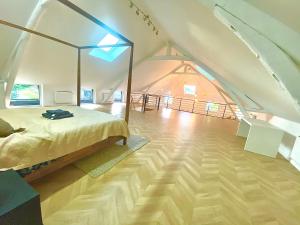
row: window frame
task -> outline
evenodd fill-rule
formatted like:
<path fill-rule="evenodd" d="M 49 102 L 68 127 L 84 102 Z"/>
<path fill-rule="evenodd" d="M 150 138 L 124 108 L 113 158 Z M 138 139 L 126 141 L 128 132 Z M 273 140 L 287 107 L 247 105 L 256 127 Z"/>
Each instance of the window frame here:
<path fill-rule="evenodd" d="M 121 90 L 116 90 L 113 95 L 113 102 L 123 102 L 123 96 L 124 98 L 123 91 Z M 118 93 L 120 94 L 120 98 L 116 98 L 115 96 L 117 92 Z"/>
<path fill-rule="evenodd" d="M 18 83 L 13 85 L 10 97 L 10 106 L 41 106 L 41 85 L 37 84 L 26 84 Z M 13 92 L 16 85 L 36 86 L 38 91 L 38 99 L 16 99 L 12 98 Z"/>
<path fill-rule="evenodd" d="M 184 84 L 183 91 L 184 91 L 184 95 L 191 95 L 195 96 L 197 94 L 197 90 L 196 85 L 192 85 Z M 192 93 L 188 91 L 190 93 L 187 93 L 186 88 L 191 88 L 191 86 L 193 90 L 194 88 L 193 92 L 194 93 Z"/>
<path fill-rule="evenodd" d="M 127 50 L 129 46 L 126 46 L 122 47 L 111 47 L 103 49 L 99 48 L 95 48 L 89 52 L 89 55 L 94 57 L 99 58 L 103 60 L 108 62 L 112 62 L 116 60 L 118 58 Z M 116 43 L 115 41 L 111 43 L 107 42 L 105 42 L 106 45 L 113 44 L 119 44 L 123 43 L 120 39 L 116 37 L 109 33 L 102 37 L 102 39 L 98 42 L 98 46 L 101 45 L 103 45 L 103 40 L 105 40 L 108 36 L 109 35 L 115 38 L 115 39 L 119 39 L 118 40 Z M 108 49 L 110 50 L 107 50 Z"/>
<path fill-rule="evenodd" d="M 80 103 L 89 104 L 89 103 L 92 104 L 94 103 L 94 97 L 95 99 L 94 94 L 95 93 L 94 89 L 90 88 L 92 89 L 85 88 L 81 88 L 80 101 Z M 86 100 L 82 98 L 83 96 L 82 97 L 82 92 L 83 92 L 86 91 L 92 91 L 92 99 L 90 100 L 91 99 Z"/>

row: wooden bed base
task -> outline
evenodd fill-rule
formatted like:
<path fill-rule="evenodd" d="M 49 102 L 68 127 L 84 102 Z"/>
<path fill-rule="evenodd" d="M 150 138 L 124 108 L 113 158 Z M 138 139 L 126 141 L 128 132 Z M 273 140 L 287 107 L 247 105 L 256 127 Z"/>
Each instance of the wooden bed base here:
<path fill-rule="evenodd" d="M 47 166 L 34 171 L 30 174 L 25 176 L 24 179 L 29 183 L 41 178 L 66 166 L 78 160 L 88 156 L 94 153 L 103 148 L 108 147 L 120 140 L 124 140 L 124 145 L 126 142 L 126 138 L 121 136 L 112 136 L 100 142 L 77 151 L 66 155 L 57 159 L 51 163 Z"/>

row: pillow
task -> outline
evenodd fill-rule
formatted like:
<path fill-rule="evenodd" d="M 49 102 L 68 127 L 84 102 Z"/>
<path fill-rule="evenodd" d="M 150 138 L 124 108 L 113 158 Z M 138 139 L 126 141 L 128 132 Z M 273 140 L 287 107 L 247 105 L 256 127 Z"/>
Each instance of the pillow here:
<path fill-rule="evenodd" d="M 14 134 L 14 129 L 9 123 L 5 121 L 0 118 L 0 137 L 6 137 L 12 134 L 13 132 Z"/>

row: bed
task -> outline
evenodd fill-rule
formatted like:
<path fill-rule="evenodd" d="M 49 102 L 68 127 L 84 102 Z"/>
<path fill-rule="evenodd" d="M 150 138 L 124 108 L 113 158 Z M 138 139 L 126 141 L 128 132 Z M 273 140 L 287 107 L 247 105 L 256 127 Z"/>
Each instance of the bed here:
<path fill-rule="evenodd" d="M 57 107 L 26 108 L 4 109 L 0 110 L 0 117 L 8 122 L 15 128 L 26 128 L 26 130 L 20 133 L 15 133 L 5 138 L 0 138 L 0 171 L 11 169 L 18 170 L 38 164 L 56 159 L 61 159 L 58 161 L 70 162 L 84 156 L 87 151 L 93 152 L 102 146 L 111 144 L 116 141 L 122 139 L 127 138 L 129 134 L 127 124 L 123 119 L 117 118 L 109 114 L 93 110 L 83 109 L 79 107 L 70 106 L 58 107 L 63 110 L 67 110 L 74 114 L 74 117 L 57 120 L 50 120 L 42 117 L 42 113 L 49 109 L 57 109 Z M 66 155 L 68 159 L 63 159 Z"/>

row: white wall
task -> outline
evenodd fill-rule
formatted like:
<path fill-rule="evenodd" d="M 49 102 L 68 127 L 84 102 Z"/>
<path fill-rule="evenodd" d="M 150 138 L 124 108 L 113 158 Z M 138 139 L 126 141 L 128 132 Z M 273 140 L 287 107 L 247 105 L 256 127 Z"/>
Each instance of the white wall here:
<path fill-rule="evenodd" d="M 54 94 L 56 90 L 65 91 L 72 91 L 74 94 L 74 104 L 75 102 L 76 85 L 77 59 L 77 52 L 75 49 L 47 40 L 36 37 L 32 37 L 29 41 L 21 62 L 15 83 L 38 84 L 43 86 L 43 97 L 42 102 L 46 105 L 54 105 Z"/>

